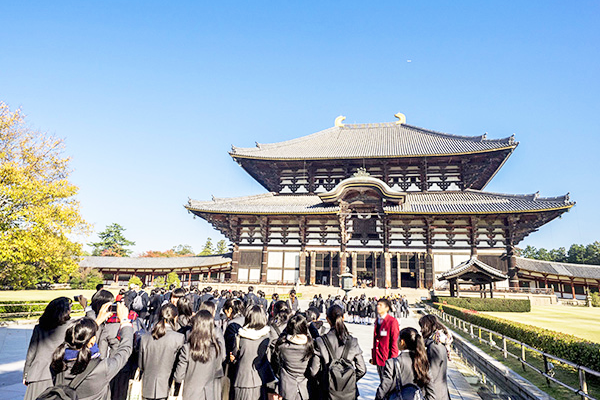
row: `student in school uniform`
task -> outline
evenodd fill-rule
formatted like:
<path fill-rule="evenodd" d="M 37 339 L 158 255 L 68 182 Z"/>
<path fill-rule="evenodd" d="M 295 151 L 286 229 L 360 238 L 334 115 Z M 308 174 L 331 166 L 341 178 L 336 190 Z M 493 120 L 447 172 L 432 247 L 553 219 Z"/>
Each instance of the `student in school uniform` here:
<path fill-rule="evenodd" d="M 430 314 L 420 318 L 419 323 L 423 337 L 425 341 L 429 363 L 429 372 L 430 380 L 425 387 L 425 400 L 450 400 L 447 379 L 448 350 L 445 344 L 449 337 L 448 331 L 439 321 L 435 316 Z"/>
<path fill-rule="evenodd" d="M 27 353 L 23 373 L 23 382 L 27 387 L 24 400 L 34 400 L 45 390 L 53 385 L 52 380 L 52 376 L 49 367 L 53 353 L 60 344 L 64 342 L 66 329 L 70 326 L 72 322 L 70 318 L 71 310 L 71 302 L 69 298 L 65 297 L 60 297 L 51 301 L 46 307 L 33 331 Z"/>
<path fill-rule="evenodd" d="M 142 379 L 142 395 L 144 399 L 166 399 L 169 394 L 176 357 L 185 340 L 184 335 L 176 331 L 175 320 L 177 313 L 177 308 L 171 302 L 161 306 L 159 322 L 155 326 L 151 333 L 147 333 L 141 336 L 140 343 L 140 352 L 138 361 Z"/>
<path fill-rule="evenodd" d="M 267 350 L 269 343 L 269 335 L 270 329 L 267 323 L 266 315 L 260 305 L 255 305 L 247 309 L 243 328 L 238 331 L 239 341 L 237 348 L 230 356 L 230 360 L 235 366 L 235 378 L 232 384 L 234 388 L 234 400 L 267 400 L 267 386 L 274 383 L 275 377 L 272 371 L 271 366 L 267 358 Z"/>
<path fill-rule="evenodd" d="M 377 306 L 376 305 L 378 317 L 375 322 L 372 353 L 371 364 L 376 365 L 379 376 L 381 380 L 385 363 L 387 359 L 397 357 L 399 351 L 398 346 L 399 324 L 396 318 L 389 314 L 391 306 L 389 300 L 385 298 L 378 299 Z"/>
<path fill-rule="evenodd" d="M 184 382 L 183 392 L 182 396 L 183 400 L 212 400 L 221 398 L 221 393 L 215 382 L 222 377 L 222 363 L 225 358 L 225 347 L 221 336 L 217 335 L 213 316 L 209 310 L 200 309 L 196 315 L 191 319 L 191 329 L 189 335 L 189 341 L 181 348 L 175 373 L 174 378 L 177 383 Z"/>
<path fill-rule="evenodd" d="M 310 372 L 311 376 L 315 377 L 321 384 L 327 380 L 326 373 L 333 360 L 341 358 L 345 353 L 347 358 L 354 366 L 357 382 L 365 375 L 367 370 L 359 343 L 357 338 L 351 336 L 346 327 L 344 321 L 344 311 L 340 306 L 334 305 L 327 310 L 327 321 L 331 327 L 328 333 L 320 337 L 315 340 L 315 355 L 311 361 Z M 315 394 L 311 393 L 311 399 L 327 398 L 321 391 Z M 357 399 L 359 395 L 357 386 L 354 391 L 354 396 L 349 397 L 348 400 Z M 324 389 L 322 385 L 320 389 Z"/>
<path fill-rule="evenodd" d="M 131 323 L 127 318 L 129 311 L 123 304 L 119 304 L 116 312 L 121 321 L 120 325 L 121 337 L 118 347 L 109 358 L 102 358 L 96 343 L 98 328 L 97 322 L 104 322 L 112 314 L 108 310 L 108 305 L 101 308 L 96 321 L 88 317 L 81 318 L 67 329 L 63 342 L 53 353 L 50 367 L 55 385 L 70 385 L 75 387 L 78 398 L 89 400 L 106 400 L 110 399 L 109 383 L 124 366 L 132 353 L 133 343 L 133 329 Z"/>
<path fill-rule="evenodd" d="M 309 400 L 308 379 L 309 373 L 308 369 L 314 353 L 314 346 L 312 338 L 309 332 L 307 320 L 302 314 L 296 314 L 287 321 L 286 334 L 280 336 L 275 345 L 271 363 L 276 374 L 279 379 L 278 384 L 278 394 L 285 400 Z"/>
<path fill-rule="evenodd" d="M 415 394 L 423 389 L 429 382 L 429 364 L 425 345 L 422 337 L 417 330 L 411 327 L 408 327 L 401 330 L 399 334 L 399 345 L 400 351 L 397 357 L 386 360 L 383 373 L 383 377 L 377 390 L 375 400 L 383 400 L 387 399 L 399 388 L 401 393 L 396 393 L 399 398 L 418 398 Z"/>

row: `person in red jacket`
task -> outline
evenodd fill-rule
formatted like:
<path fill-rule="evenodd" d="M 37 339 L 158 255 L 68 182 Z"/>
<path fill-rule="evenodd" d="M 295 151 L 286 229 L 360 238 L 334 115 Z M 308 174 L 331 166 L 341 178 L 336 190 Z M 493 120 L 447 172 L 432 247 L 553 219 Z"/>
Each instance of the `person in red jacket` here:
<path fill-rule="evenodd" d="M 399 324 L 396 318 L 389 314 L 391 307 L 389 300 L 385 298 L 378 299 L 377 306 L 376 305 L 378 317 L 375 323 L 373 346 L 371 364 L 376 365 L 381 380 L 386 360 L 397 357 L 399 353 L 398 345 L 399 331 Z"/>

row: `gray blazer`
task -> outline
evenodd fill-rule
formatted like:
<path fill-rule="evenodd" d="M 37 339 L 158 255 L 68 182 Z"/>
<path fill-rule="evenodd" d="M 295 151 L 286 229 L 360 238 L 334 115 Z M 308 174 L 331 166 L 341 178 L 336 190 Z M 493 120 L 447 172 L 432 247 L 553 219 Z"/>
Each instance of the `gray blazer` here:
<path fill-rule="evenodd" d="M 80 400 L 108 400 L 110 397 L 109 383 L 125 365 L 131 354 L 133 346 L 133 330 L 131 326 L 124 326 L 121 331 L 122 338 L 116 351 L 109 358 L 103 359 L 81 384 L 76 391 Z M 70 370 L 74 363 L 74 361 L 67 362 L 67 369 L 64 374 L 64 385 L 68 384 L 77 376 L 70 373 Z"/>
<path fill-rule="evenodd" d="M 427 339 L 426 343 L 428 359 L 430 364 L 430 368 L 429 372 L 430 382 L 425 387 L 425 396 L 426 400 L 450 400 L 447 381 L 447 362 L 448 364 L 447 350 L 444 345 L 437 343 L 431 339 Z"/>
<path fill-rule="evenodd" d="M 222 363 L 225 358 L 225 347 L 222 335 L 216 335 L 219 347 L 217 356 L 215 349 L 211 349 L 211 358 L 205 363 L 193 360 L 190 355 L 190 346 L 187 342 L 181 349 L 174 377 L 175 381 L 179 383 L 184 382 L 182 398 L 185 400 L 211 400 L 220 397 L 220 393 L 215 393 L 216 386 L 214 380 L 223 377 Z"/>
<path fill-rule="evenodd" d="M 65 341 L 65 333 L 67 329 L 73 322 L 70 320 L 54 329 L 49 331 L 42 330 L 39 325 L 35 326 L 32 333 L 23 371 L 23 379 L 27 382 L 34 382 L 53 379 L 50 369 L 50 364 L 52 360 L 52 355 L 58 346 Z"/>
<path fill-rule="evenodd" d="M 320 337 L 315 340 L 315 356 L 312 358 L 310 371 L 312 376 L 318 376 L 326 371 L 332 360 L 323 341 L 322 337 Z M 348 360 L 352 361 L 355 367 L 357 381 L 363 377 L 366 373 L 366 367 L 360 346 L 356 337 L 349 336 L 349 344 Z M 340 358 L 343 352 L 343 347 L 339 345 L 338 339 L 335 334 L 335 330 L 331 329 L 326 335 L 331 344 L 336 357 Z"/>
<path fill-rule="evenodd" d="M 168 397 L 170 388 L 169 384 L 171 379 L 174 368 L 177 355 L 185 340 L 184 335 L 175 331 L 167 324 L 166 332 L 164 336 L 155 341 L 150 332 L 142 335 L 140 342 L 140 352 L 138 362 L 142 378 L 142 397 L 147 398 L 157 399 Z"/>
<path fill-rule="evenodd" d="M 389 395 L 398 385 L 401 387 L 408 384 L 416 384 L 412 364 L 412 360 L 408 351 L 401 351 L 397 358 L 388 359 L 385 364 L 380 385 L 377 389 L 375 400 L 382 400 L 387 399 Z"/>
<path fill-rule="evenodd" d="M 268 332 L 259 338 L 255 339 L 250 339 L 240 335 L 239 340 L 239 346 L 236 352 L 234 352 L 235 358 L 235 378 L 232 386 L 246 388 L 254 388 L 262 386 L 275 381 L 275 377 L 272 371 L 271 366 L 267 358 L 267 352 L 269 344 L 269 335 Z"/>
<path fill-rule="evenodd" d="M 275 352 L 272 359 L 272 364 L 278 372 L 279 381 L 278 390 L 279 395 L 288 400 L 309 400 L 308 383 L 309 368 L 312 357 L 309 357 L 303 360 L 306 346 L 292 343 L 286 340 L 280 346 L 275 348 Z"/>

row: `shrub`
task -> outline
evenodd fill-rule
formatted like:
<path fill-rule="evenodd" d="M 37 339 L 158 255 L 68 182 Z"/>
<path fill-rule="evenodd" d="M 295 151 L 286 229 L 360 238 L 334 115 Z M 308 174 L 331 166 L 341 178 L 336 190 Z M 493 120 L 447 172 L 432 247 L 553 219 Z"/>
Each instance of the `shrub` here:
<path fill-rule="evenodd" d="M 143 283 L 140 278 L 134 275 L 129 279 L 128 283 L 128 287 L 131 287 L 132 285 L 136 285 L 141 287 Z"/>
<path fill-rule="evenodd" d="M 531 304 L 529 299 L 520 299 L 488 298 L 472 298 L 468 297 L 464 298 L 448 297 L 433 297 L 435 302 L 446 304 L 468 309 L 479 311 L 496 312 L 531 312 Z"/>
<path fill-rule="evenodd" d="M 27 313 L 38 312 L 30 317 L 34 318 L 39 318 L 49 302 L 45 301 L 37 301 L 33 300 L 31 301 L 0 301 L 0 319 L 5 320 L 12 320 L 21 317 L 25 317 Z M 72 311 L 78 311 L 83 309 L 80 303 L 73 302 L 72 307 Z M 20 315 L 15 315 L 5 316 L 5 314 L 16 313 L 23 313 Z"/>
<path fill-rule="evenodd" d="M 591 302 L 593 307 L 600 307 L 600 293 L 596 292 L 592 293 L 591 294 Z"/>
<path fill-rule="evenodd" d="M 153 286 L 157 288 L 161 288 L 165 287 L 165 281 L 164 277 L 160 276 L 154 279 Z"/>
<path fill-rule="evenodd" d="M 169 289 L 171 286 L 172 285 L 176 285 L 174 286 L 179 287 L 181 286 L 181 282 L 176 272 L 172 272 L 167 275 L 166 285 Z"/>
<path fill-rule="evenodd" d="M 583 365 L 596 371 L 600 371 L 600 343 L 596 343 L 584 340 L 575 336 L 512 321 L 479 313 L 473 313 L 459 307 L 448 305 L 444 305 L 444 311 L 448 314 L 455 316 L 468 322 L 474 324 L 481 326 L 514 339 L 521 341 L 537 349 L 558 357 L 563 358 L 577 364 Z"/>
<path fill-rule="evenodd" d="M 103 283 L 103 278 L 99 271 L 91 269 L 80 268 L 75 272 L 71 276 L 69 282 L 70 286 L 75 289 L 95 289 L 97 285 Z"/>

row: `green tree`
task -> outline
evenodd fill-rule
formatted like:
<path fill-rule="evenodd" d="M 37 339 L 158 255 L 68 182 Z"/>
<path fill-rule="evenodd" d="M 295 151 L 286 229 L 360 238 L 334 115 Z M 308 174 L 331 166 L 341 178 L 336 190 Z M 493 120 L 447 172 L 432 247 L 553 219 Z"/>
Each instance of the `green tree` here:
<path fill-rule="evenodd" d="M 123 234 L 125 228 L 116 223 L 107 226 L 106 229 L 98 234 L 101 241 L 89 244 L 94 248 L 92 255 L 97 256 L 113 256 L 128 257 L 132 252 L 132 250 L 126 249 L 126 247 L 135 245 L 135 242 L 126 239 Z"/>
<path fill-rule="evenodd" d="M 94 269 L 84 268 L 80 268 L 71 275 L 69 282 L 70 286 L 75 289 L 95 289 L 97 285 L 103 283 L 103 278 L 100 272 Z"/>
<path fill-rule="evenodd" d="M 170 289 L 171 285 L 176 285 L 174 286 L 179 287 L 181 286 L 181 282 L 176 272 L 170 272 L 167 276 L 166 285 L 168 289 L 169 287 Z"/>
<path fill-rule="evenodd" d="M 77 256 L 81 255 L 81 245 L 70 240 L 74 236 L 88 233 L 89 227 L 80 215 L 79 205 L 75 198 L 79 188 L 69 181 L 70 169 L 69 165 L 70 159 L 63 155 L 64 147 L 63 140 L 51 137 L 44 133 L 29 129 L 20 110 L 11 112 L 7 104 L 0 102 L 0 284 L 21 288 L 30 286 L 40 281 L 67 282 L 70 274 L 78 269 Z"/>
<path fill-rule="evenodd" d="M 216 254 L 224 254 L 228 252 L 228 248 L 225 240 L 221 240 L 217 242 Z"/>
<path fill-rule="evenodd" d="M 134 275 L 129 279 L 128 283 L 128 287 L 130 287 L 133 285 L 142 286 L 143 283 L 141 279 L 138 277 Z"/>
<path fill-rule="evenodd" d="M 165 278 L 161 276 L 154 278 L 153 286 L 157 288 L 161 288 L 165 287 Z"/>
<path fill-rule="evenodd" d="M 193 257 L 194 253 L 192 247 L 189 245 L 180 245 L 174 246 L 172 249 L 175 254 L 181 256 L 185 256 L 192 255 Z"/>
<path fill-rule="evenodd" d="M 590 264 L 596 265 L 600 265 L 600 242 L 596 241 L 586 246 L 585 257 L 585 263 Z"/>
<path fill-rule="evenodd" d="M 578 244 L 574 244 L 569 248 L 568 255 L 568 262 L 573 263 L 581 264 L 585 263 L 586 256 L 585 255 L 585 246 Z"/>
<path fill-rule="evenodd" d="M 215 250 L 212 242 L 212 238 L 208 237 L 205 244 L 203 250 L 198 254 L 202 256 L 206 255 L 210 255 L 215 254 Z"/>
<path fill-rule="evenodd" d="M 525 258 L 536 259 L 537 259 L 537 249 L 534 247 L 530 245 L 528 245 L 524 249 L 520 251 L 520 256 Z"/>

